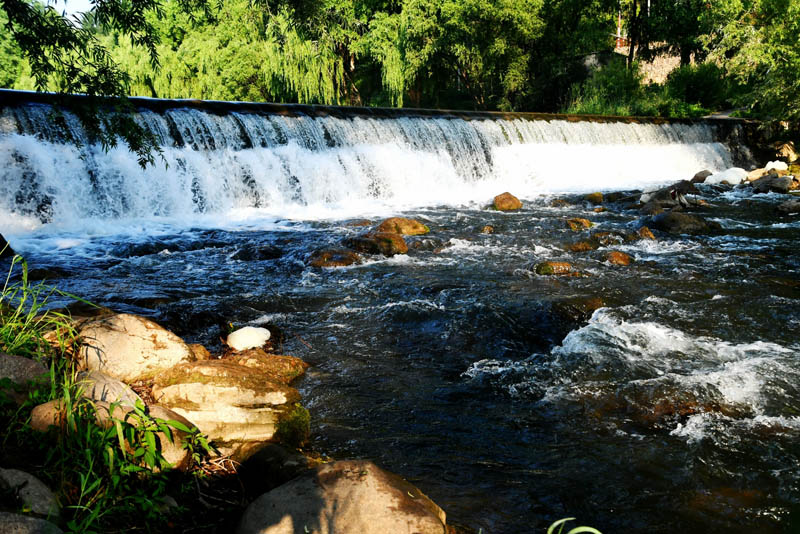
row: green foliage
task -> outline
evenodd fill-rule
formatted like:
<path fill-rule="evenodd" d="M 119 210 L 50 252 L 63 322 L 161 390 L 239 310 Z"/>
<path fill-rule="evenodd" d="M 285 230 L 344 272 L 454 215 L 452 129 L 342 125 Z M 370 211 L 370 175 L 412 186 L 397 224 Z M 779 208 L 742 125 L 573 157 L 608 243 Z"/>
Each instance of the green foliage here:
<path fill-rule="evenodd" d="M 567 522 L 575 520 L 575 518 L 563 518 L 552 523 L 547 530 L 547 534 L 562 534 L 563 528 Z M 580 526 L 571 529 L 565 534 L 601 534 L 601 532 L 593 527 Z"/>

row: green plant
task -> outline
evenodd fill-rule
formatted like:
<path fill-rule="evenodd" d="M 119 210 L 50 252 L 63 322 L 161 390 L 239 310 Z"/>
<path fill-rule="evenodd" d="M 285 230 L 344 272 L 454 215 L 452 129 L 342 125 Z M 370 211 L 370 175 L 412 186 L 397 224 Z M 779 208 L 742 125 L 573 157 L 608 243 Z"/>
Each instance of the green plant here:
<path fill-rule="evenodd" d="M 563 530 L 565 523 L 575 520 L 575 518 L 563 518 L 551 524 L 547 531 L 547 534 L 561 534 Z M 584 526 L 581 526 L 570 529 L 566 534 L 601 534 L 601 532 L 593 527 Z"/>

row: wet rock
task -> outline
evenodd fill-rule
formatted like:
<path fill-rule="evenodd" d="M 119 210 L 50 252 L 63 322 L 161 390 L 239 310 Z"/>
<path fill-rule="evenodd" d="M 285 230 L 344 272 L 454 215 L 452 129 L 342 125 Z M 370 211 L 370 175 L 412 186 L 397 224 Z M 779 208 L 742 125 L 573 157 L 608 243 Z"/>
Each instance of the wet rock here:
<path fill-rule="evenodd" d="M 650 229 L 646 226 L 642 226 L 637 232 L 638 238 L 646 240 L 656 240 L 655 236 Z"/>
<path fill-rule="evenodd" d="M 650 216 L 657 215 L 664 212 L 665 210 L 660 204 L 653 202 L 648 202 L 638 210 L 640 214 Z"/>
<path fill-rule="evenodd" d="M 301 398 L 296 390 L 273 380 L 265 372 L 227 360 L 212 360 L 180 364 L 156 377 L 153 389 L 153 396 L 155 401 L 186 417 L 211 439 L 229 444 L 233 449 L 244 443 L 263 442 L 275 438 L 280 420 L 292 411 L 292 404 Z"/>
<path fill-rule="evenodd" d="M 231 258 L 235 260 L 246 261 L 261 261 L 278 259 L 283 255 L 283 251 L 279 248 L 274 246 L 247 246 L 237 251 Z"/>
<path fill-rule="evenodd" d="M 691 183 L 695 184 L 700 183 L 704 183 L 707 178 L 713 174 L 710 170 L 702 170 L 695 174 L 690 181 Z"/>
<path fill-rule="evenodd" d="M 31 474 L 15 469 L 0 469 L 0 489 L 5 488 L 5 490 L 17 496 L 18 503 L 33 514 L 53 520 L 59 520 L 60 510 L 55 494 L 42 482 Z"/>
<path fill-rule="evenodd" d="M 778 205 L 776 208 L 780 213 L 786 215 L 800 213 L 800 198 L 795 198 L 786 201 Z"/>
<path fill-rule="evenodd" d="M 346 227 L 365 227 L 373 225 L 371 224 L 373 223 L 369 220 L 365 219 L 359 219 L 355 220 L 347 221 L 345 224 Z"/>
<path fill-rule="evenodd" d="M 495 230 L 494 226 L 488 225 L 484 225 L 479 231 L 479 233 L 484 234 L 492 234 L 496 231 Z"/>
<path fill-rule="evenodd" d="M 234 355 L 225 360 L 248 368 L 254 369 L 268 377 L 271 380 L 283 384 L 288 385 L 295 380 L 304 374 L 309 365 L 302 360 L 293 356 L 270 354 L 261 349 L 251 349 Z"/>
<path fill-rule="evenodd" d="M 247 326 L 236 330 L 228 335 L 226 339 L 226 344 L 235 351 L 242 351 L 257 348 L 264 346 L 271 336 L 270 332 L 267 328 Z"/>
<path fill-rule="evenodd" d="M 393 217 L 383 221 L 377 228 L 377 232 L 382 233 L 393 233 L 412 236 L 428 234 L 430 230 L 428 226 L 414 219 L 397 217 Z"/>
<path fill-rule="evenodd" d="M 493 198 L 493 209 L 500 211 L 515 211 L 522 208 L 522 203 L 518 198 L 508 192 L 505 192 Z"/>
<path fill-rule="evenodd" d="M 606 193 L 604 196 L 605 201 L 610 203 L 629 202 L 638 202 L 641 195 L 641 191 L 619 191 L 617 192 Z"/>
<path fill-rule="evenodd" d="M 632 258 L 627 254 L 623 252 L 619 251 L 609 251 L 605 256 L 605 261 L 613 265 L 623 266 L 627 266 L 632 262 Z"/>
<path fill-rule="evenodd" d="M 123 381 L 130 382 L 151 378 L 181 362 L 191 361 L 193 357 L 189 347 L 176 335 L 145 318 L 128 314 L 118 314 L 84 325 L 80 331 L 79 366 L 84 370 L 98 370 Z"/>
<path fill-rule="evenodd" d="M 550 207 L 561 208 L 567 207 L 571 204 L 568 200 L 561 198 L 557 198 L 550 201 Z"/>
<path fill-rule="evenodd" d="M 752 182 L 754 193 L 767 193 L 772 192 L 785 194 L 789 192 L 800 188 L 800 180 L 792 176 L 780 176 L 776 173 L 770 171 L 767 175 Z"/>
<path fill-rule="evenodd" d="M 539 263 L 534 266 L 534 272 L 539 275 L 560 275 L 572 273 L 572 268 L 571 264 L 564 262 L 547 261 Z"/>
<path fill-rule="evenodd" d="M 580 230 L 591 228 L 594 224 L 587 219 L 583 218 L 571 218 L 566 221 L 567 226 L 573 231 L 582 231 Z"/>
<path fill-rule="evenodd" d="M 701 217 L 680 212 L 671 211 L 657 215 L 652 219 L 651 223 L 652 227 L 658 230 L 674 234 L 701 234 L 716 231 L 721 229 L 721 225 L 712 221 L 707 221 Z"/>
<path fill-rule="evenodd" d="M 440 239 L 428 238 L 424 238 L 422 239 L 415 239 L 408 243 L 408 248 L 418 251 L 431 251 L 437 253 L 450 244 L 442 242 Z"/>
<path fill-rule="evenodd" d="M 607 211 L 608 210 L 604 207 L 595 207 L 592 211 L 595 213 L 603 213 Z"/>
<path fill-rule="evenodd" d="M 598 242 L 592 241 L 578 241 L 580 242 L 571 243 L 564 246 L 565 250 L 572 252 L 586 252 L 590 251 L 595 250 L 600 247 Z"/>
<path fill-rule="evenodd" d="M 583 322 L 588 321 L 596 310 L 605 306 L 604 300 L 599 297 L 579 297 L 569 299 L 565 301 L 557 302 L 553 304 L 553 308 L 554 312 L 564 319 L 575 322 Z"/>
<path fill-rule="evenodd" d="M 699 194 L 700 192 L 693 183 L 687 180 L 684 180 L 658 190 L 641 194 L 640 201 L 646 205 L 650 204 L 664 208 L 672 208 L 677 206 L 688 207 L 695 205 L 697 203 L 685 195 L 692 194 Z"/>
<path fill-rule="evenodd" d="M 0 531 L 4 534 L 63 534 L 62 530 L 52 523 L 46 520 L 25 515 L 0 512 Z"/>
<path fill-rule="evenodd" d="M 124 406 L 135 406 L 137 402 L 144 403 L 140 397 L 126 384 L 102 372 L 94 370 L 95 371 L 85 371 L 78 374 L 77 381 L 78 385 L 81 389 L 81 396 L 97 401 L 102 401 L 108 403 L 118 402 Z"/>
<path fill-rule="evenodd" d="M 343 267 L 361 263 L 361 257 L 353 251 L 342 249 L 328 249 L 316 251 L 312 254 L 308 261 L 310 266 L 318 268 L 328 268 Z"/>
<path fill-rule="evenodd" d="M 594 232 L 591 234 L 591 238 L 598 243 L 603 246 L 611 246 L 625 242 L 625 236 L 622 234 L 614 232 L 609 232 L 605 231 L 603 232 Z"/>
<path fill-rule="evenodd" d="M 0 233 L 0 259 L 8 257 L 12 257 L 16 254 L 14 251 L 2 235 Z"/>
<path fill-rule="evenodd" d="M 602 204 L 604 199 L 602 192 L 594 192 L 584 196 L 584 200 L 588 201 L 591 204 Z"/>
<path fill-rule="evenodd" d="M 199 361 L 208 360 L 211 358 L 211 355 L 207 348 L 201 344 L 187 344 L 193 356 L 195 361 Z"/>
<path fill-rule="evenodd" d="M 373 254 L 383 254 L 384 256 L 391 257 L 397 254 L 404 254 L 408 252 L 408 247 L 405 241 L 401 235 L 396 233 L 378 232 L 365 234 L 355 237 L 349 238 L 345 240 L 345 245 L 359 252 Z"/>
<path fill-rule="evenodd" d="M 308 458 L 299 452 L 275 443 L 268 443 L 263 445 L 246 460 L 242 463 L 237 472 L 249 495 L 258 496 L 296 478 L 311 468 L 311 464 Z"/>
<path fill-rule="evenodd" d="M 396 475 L 384 471 L 371 462 L 362 460 L 336 462 L 325 464 L 259 497 L 245 510 L 236 534 L 294 534 L 303 530 L 316 534 L 383 534 L 390 533 L 447 534 L 446 514 L 416 487 Z"/>
<path fill-rule="evenodd" d="M 775 145 L 775 156 L 780 159 L 789 163 L 789 164 L 793 163 L 798 160 L 798 155 L 794 143 L 790 141 L 790 142 Z"/>
<path fill-rule="evenodd" d="M 40 281 L 53 280 L 66 277 L 71 276 L 71 272 L 61 268 L 55 267 L 50 267 L 46 268 L 34 268 L 29 270 L 28 275 L 28 281 Z"/>

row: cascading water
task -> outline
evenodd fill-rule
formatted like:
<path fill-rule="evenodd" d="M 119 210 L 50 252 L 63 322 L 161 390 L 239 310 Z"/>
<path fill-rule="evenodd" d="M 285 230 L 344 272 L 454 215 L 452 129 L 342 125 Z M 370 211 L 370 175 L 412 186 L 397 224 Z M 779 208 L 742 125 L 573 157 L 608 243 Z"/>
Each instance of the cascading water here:
<path fill-rule="evenodd" d="M 736 123 L 573 122 L 564 118 L 450 113 L 399 113 L 304 108 L 267 111 L 236 104 L 151 103 L 141 108 L 137 119 L 159 139 L 164 159 L 144 170 L 124 147 L 105 152 L 87 139 L 75 117 L 64 115 L 71 135 L 83 145 L 68 143 L 43 104 L 15 104 L 0 110 L 0 231 L 31 265 L 30 278 L 49 278 L 59 289 L 119 311 L 149 316 L 187 340 L 221 353 L 220 336 L 228 324 L 269 326 L 283 352 L 301 357 L 313 365 L 298 386 L 311 413 L 314 448 L 336 458 L 365 457 L 410 479 L 447 511 L 448 521 L 470 534 L 542 533 L 553 520 L 572 515 L 604 532 L 782 532 L 800 529 L 800 392 L 799 219 L 775 210 L 789 195 L 754 195 L 751 188 L 698 184 L 705 207 L 698 213 L 723 227 L 709 236 L 657 234 L 657 240 L 634 239 L 639 225 L 652 223 L 631 205 L 640 195 L 622 191 L 686 179 L 700 170 L 730 168 L 736 147 L 725 142 Z M 384 217 L 398 214 L 418 218 L 432 229 L 429 235 L 407 238 L 410 252 L 390 258 L 365 254 L 361 264 L 333 270 L 308 265 L 313 250 L 339 247 L 366 229 L 351 219 L 369 217 L 372 228 Z M 493 196 L 507 190 L 523 198 L 524 208 L 511 214 L 484 209 Z M 536 276 L 530 266 L 543 261 L 569 262 L 580 277 Z M 590 204 L 583 191 L 620 191 L 619 201 Z M 629 254 L 633 262 L 623 267 L 606 261 L 610 249 Z M 595 226 L 574 233 L 564 220 L 587 217 Z M 68 299 L 53 295 L 52 305 L 66 304 Z"/>
<path fill-rule="evenodd" d="M 156 136 L 164 159 L 143 170 L 125 147 L 105 151 L 87 138 L 73 114 L 64 114 L 69 135 L 83 144 L 80 148 L 66 140 L 63 128 L 53 124 L 50 106 L 37 104 L 3 108 L 0 126 L 0 215 L 18 225 L 36 226 L 38 221 L 68 226 L 92 220 L 142 220 L 165 217 L 193 224 L 200 214 L 228 216 L 237 211 L 256 208 L 264 215 L 305 219 L 417 207 L 484 202 L 505 188 L 527 198 L 544 192 L 635 187 L 691 176 L 698 168 L 717 170 L 732 166 L 729 148 L 716 140 L 715 126 L 708 124 L 635 124 L 529 120 L 518 118 L 401 117 L 397 118 L 285 115 L 235 111 L 223 115 L 179 106 L 159 113 L 142 108 L 136 120 Z"/>

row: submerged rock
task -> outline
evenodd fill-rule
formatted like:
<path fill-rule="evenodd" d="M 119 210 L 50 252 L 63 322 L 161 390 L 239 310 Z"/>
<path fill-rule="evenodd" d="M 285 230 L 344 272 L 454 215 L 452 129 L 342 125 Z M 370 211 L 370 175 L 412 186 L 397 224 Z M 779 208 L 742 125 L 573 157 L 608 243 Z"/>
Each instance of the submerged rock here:
<path fill-rule="evenodd" d="M 653 227 L 658 230 L 674 234 L 700 234 L 720 230 L 721 224 L 711 221 L 707 221 L 701 217 L 680 212 L 671 211 L 657 215 L 653 218 L 651 223 Z"/>
<path fill-rule="evenodd" d="M 283 251 L 280 248 L 270 245 L 264 246 L 247 246 L 239 250 L 233 254 L 232 259 L 243 261 L 260 261 L 278 259 L 283 255 Z"/>
<path fill-rule="evenodd" d="M 359 252 L 373 254 L 383 254 L 384 256 L 391 257 L 397 254 L 406 254 L 409 248 L 401 235 L 396 233 L 382 232 L 375 232 L 360 235 L 360 236 L 349 238 L 345 240 L 345 245 Z"/>
<path fill-rule="evenodd" d="M 393 217 L 383 221 L 377 228 L 377 232 L 394 233 L 411 236 L 428 234 L 430 230 L 428 226 L 414 219 L 397 217 Z"/>
<path fill-rule="evenodd" d="M 190 361 L 194 358 L 189 348 L 182 339 L 152 321 L 135 315 L 125 314 L 116 314 L 84 325 L 79 332 L 81 343 L 79 350 L 79 364 L 82 370 L 98 370 L 125 382 L 148 379 L 180 363 Z"/>
<path fill-rule="evenodd" d="M 228 335 L 226 339 L 226 344 L 235 351 L 242 351 L 257 348 L 264 346 L 269 339 L 271 335 L 268 329 L 261 327 L 256 327 L 248 326 L 236 330 Z"/>
<path fill-rule="evenodd" d="M 361 257 L 353 251 L 342 249 L 329 249 L 314 251 L 308 261 L 310 266 L 318 268 L 328 268 L 343 267 L 361 263 Z"/>
<path fill-rule="evenodd" d="M 508 192 L 506 192 L 494 197 L 492 206 L 495 210 L 502 211 L 515 211 L 522 208 L 522 202 L 516 197 Z"/>
<path fill-rule="evenodd" d="M 571 264 L 564 262 L 549 261 L 545 262 L 539 263 L 534 266 L 534 272 L 539 275 L 556 275 L 569 274 L 573 271 Z"/>
<path fill-rule="evenodd" d="M 362 460 L 351 460 L 325 464 L 259 497 L 245 510 L 236 534 L 295 534 L 299 532 L 318 534 L 385 534 L 392 533 L 447 534 L 446 514 L 416 487 L 398 476 L 381 469 L 371 462 Z"/>
<path fill-rule="evenodd" d="M 579 231 L 593 227 L 593 223 L 587 219 L 583 218 L 571 218 L 566 220 L 567 226 L 573 231 Z"/>

